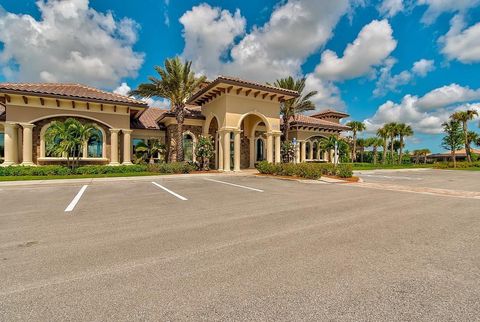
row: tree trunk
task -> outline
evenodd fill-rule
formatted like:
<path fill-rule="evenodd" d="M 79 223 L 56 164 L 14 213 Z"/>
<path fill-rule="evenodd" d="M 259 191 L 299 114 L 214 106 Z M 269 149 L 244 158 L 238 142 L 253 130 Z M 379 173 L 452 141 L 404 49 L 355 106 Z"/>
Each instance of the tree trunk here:
<path fill-rule="evenodd" d="M 285 116 L 283 116 L 283 131 L 284 141 L 288 141 L 288 133 L 290 128 L 290 124 L 289 119 Z"/>
<path fill-rule="evenodd" d="M 375 145 L 373 148 L 373 162 L 375 166 L 377 163 L 377 148 Z"/>
<path fill-rule="evenodd" d="M 392 136 L 391 141 L 391 149 L 390 153 L 391 157 L 391 163 L 394 164 L 394 156 L 393 158 L 394 154 L 394 139 Z"/>
<path fill-rule="evenodd" d="M 352 162 L 356 162 L 356 143 L 357 139 L 356 132 L 353 132 L 353 141 L 352 158 Z"/>
<path fill-rule="evenodd" d="M 182 105 L 179 105 L 175 106 L 175 114 L 177 123 L 176 140 L 176 153 L 176 161 L 181 163 L 184 159 L 183 142 L 183 127 L 185 115 L 185 107 L 182 103 Z"/>
<path fill-rule="evenodd" d="M 428 163 L 427 162 L 427 154 L 425 154 L 424 157 L 424 164 Z"/>
<path fill-rule="evenodd" d="M 453 148 L 452 151 L 452 157 L 454 168 L 456 168 L 456 150 L 455 152 Z"/>
<path fill-rule="evenodd" d="M 471 162 L 471 151 L 470 146 L 468 140 L 468 132 L 467 123 L 465 120 L 463 123 L 464 138 L 465 142 L 465 147 L 467 159 L 468 162 Z"/>
<path fill-rule="evenodd" d="M 382 158 L 382 163 L 385 164 L 386 164 L 387 148 L 386 138 L 383 145 Z"/>
<path fill-rule="evenodd" d="M 400 144 L 399 155 L 399 159 L 398 164 L 401 165 L 403 160 L 402 161 L 403 155 L 403 136 L 401 136 L 400 139 Z"/>
<path fill-rule="evenodd" d="M 360 160 L 362 164 L 364 161 L 364 149 L 362 148 L 360 152 L 360 156 L 361 160 Z"/>

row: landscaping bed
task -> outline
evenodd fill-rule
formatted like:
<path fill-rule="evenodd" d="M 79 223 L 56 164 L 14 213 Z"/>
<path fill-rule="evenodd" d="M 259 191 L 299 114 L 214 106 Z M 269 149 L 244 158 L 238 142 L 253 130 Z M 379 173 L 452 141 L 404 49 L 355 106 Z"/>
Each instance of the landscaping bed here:
<path fill-rule="evenodd" d="M 340 164 L 336 166 L 334 164 L 316 163 L 299 163 L 295 164 L 291 163 L 285 163 L 275 164 L 262 161 L 257 164 L 256 167 L 260 174 L 268 175 L 272 175 L 280 177 L 294 177 L 308 179 L 320 179 L 322 175 L 336 176 L 340 178 L 351 178 L 353 174 L 351 165 L 345 164 Z"/>

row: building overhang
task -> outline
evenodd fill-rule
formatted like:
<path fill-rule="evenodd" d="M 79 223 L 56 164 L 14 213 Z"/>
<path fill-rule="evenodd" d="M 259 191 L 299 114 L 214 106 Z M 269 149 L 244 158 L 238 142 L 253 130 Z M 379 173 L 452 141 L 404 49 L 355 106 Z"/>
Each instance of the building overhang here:
<path fill-rule="evenodd" d="M 223 76 L 219 76 L 219 77 L 202 88 L 198 91 L 188 100 L 187 104 L 193 104 L 201 106 L 218 97 L 227 94 L 256 98 L 264 100 L 275 101 L 280 103 L 297 97 L 299 96 L 298 92 L 252 82 Z"/>

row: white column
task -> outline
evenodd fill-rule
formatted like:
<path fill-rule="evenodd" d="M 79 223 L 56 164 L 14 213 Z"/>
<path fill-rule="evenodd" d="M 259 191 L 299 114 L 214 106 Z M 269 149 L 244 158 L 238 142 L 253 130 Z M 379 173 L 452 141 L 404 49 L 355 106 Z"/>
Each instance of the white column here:
<path fill-rule="evenodd" d="M 130 165 L 132 164 L 131 159 L 131 136 L 132 130 L 122 129 L 123 137 L 123 165 Z"/>
<path fill-rule="evenodd" d="M 272 133 L 267 133 L 267 162 L 272 163 L 273 163 L 273 137 Z"/>
<path fill-rule="evenodd" d="M 302 141 L 300 142 L 301 146 L 301 158 L 300 156 L 301 162 L 305 162 L 306 158 L 306 142 L 304 141 Z"/>
<path fill-rule="evenodd" d="M 295 147 L 295 161 L 296 163 L 300 163 L 300 143 L 298 140 L 297 143 Z"/>
<path fill-rule="evenodd" d="M 275 135 L 275 163 L 281 163 L 281 141 L 280 134 L 276 134 L 278 135 Z"/>
<path fill-rule="evenodd" d="M 330 150 L 329 153 L 330 159 L 329 159 L 331 163 L 334 163 L 334 150 Z"/>
<path fill-rule="evenodd" d="M 225 130 L 223 133 L 223 150 L 224 158 L 223 167 L 224 171 L 231 171 L 230 166 L 230 141 L 230 137 L 231 133 L 229 130 Z"/>
<path fill-rule="evenodd" d="M 119 165 L 119 150 L 118 135 L 120 130 L 118 129 L 110 129 L 111 135 L 111 153 L 110 164 L 108 165 L 116 166 L 114 165 Z"/>
<path fill-rule="evenodd" d="M 255 137 L 253 136 L 252 135 L 249 139 L 249 160 L 250 160 L 249 164 L 249 168 L 253 169 L 254 167 L 255 169 L 255 147 L 256 149 L 255 142 Z"/>
<path fill-rule="evenodd" d="M 4 162 L 1 166 L 7 166 L 14 165 L 18 164 L 18 149 L 17 136 L 18 138 L 17 131 L 17 124 L 9 122 L 5 122 L 4 125 L 5 132 L 4 135 L 4 150 L 5 148 Z"/>
<path fill-rule="evenodd" d="M 223 171 L 223 163 L 224 159 L 223 152 L 223 132 L 219 131 L 218 132 L 218 157 L 217 155 L 218 161 L 218 170 Z"/>
<path fill-rule="evenodd" d="M 35 165 L 33 163 L 33 130 L 34 124 L 22 123 L 23 124 L 19 124 L 23 127 L 23 144 L 22 148 L 23 152 L 23 160 L 22 165 L 29 166 Z"/>
<path fill-rule="evenodd" d="M 234 171 L 240 171 L 241 153 L 241 130 L 235 130 L 234 133 Z"/>

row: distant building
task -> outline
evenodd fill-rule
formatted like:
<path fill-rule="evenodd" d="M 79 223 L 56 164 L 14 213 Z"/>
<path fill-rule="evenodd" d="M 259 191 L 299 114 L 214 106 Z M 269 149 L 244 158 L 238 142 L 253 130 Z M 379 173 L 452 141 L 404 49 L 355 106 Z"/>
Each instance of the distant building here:
<path fill-rule="evenodd" d="M 428 155 L 427 158 L 432 161 L 441 162 L 446 162 L 451 161 L 451 153 L 452 152 L 448 151 L 447 152 L 432 154 Z M 457 161 L 466 161 L 467 158 L 466 149 L 456 150 L 456 157 Z M 478 149 L 471 149 L 471 153 L 480 155 L 480 150 Z"/>

